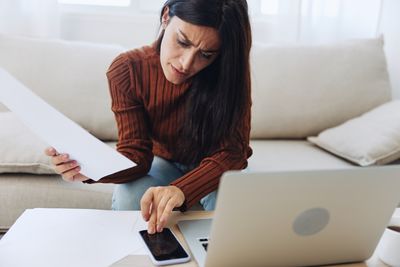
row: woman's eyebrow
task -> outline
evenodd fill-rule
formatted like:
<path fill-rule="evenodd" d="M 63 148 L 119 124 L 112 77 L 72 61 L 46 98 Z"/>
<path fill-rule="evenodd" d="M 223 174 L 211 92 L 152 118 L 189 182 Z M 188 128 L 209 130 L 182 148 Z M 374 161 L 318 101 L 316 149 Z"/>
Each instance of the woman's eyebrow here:
<path fill-rule="evenodd" d="M 178 28 L 179 33 L 183 36 L 188 45 L 195 46 L 191 40 L 187 37 L 185 33 L 184 33 L 179 29 Z M 204 53 L 217 53 L 220 51 L 218 50 L 202 50 L 202 49 L 200 50 Z"/>

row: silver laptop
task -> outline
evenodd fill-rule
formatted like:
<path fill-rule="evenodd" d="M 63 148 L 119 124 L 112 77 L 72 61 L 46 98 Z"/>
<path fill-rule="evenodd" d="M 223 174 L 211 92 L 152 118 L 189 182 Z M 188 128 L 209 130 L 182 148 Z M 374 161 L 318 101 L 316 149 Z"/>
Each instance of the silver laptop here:
<path fill-rule="evenodd" d="M 214 267 L 225 266 L 301 266 L 320 265 L 363 261 L 371 256 L 394 210 L 400 201 L 400 168 L 396 166 L 384 167 L 359 168 L 340 170 L 253 173 L 245 172 L 227 172 L 221 178 L 216 209 L 212 220 L 179 221 L 178 225 L 184 236 L 194 257 L 200 266 Z"/>

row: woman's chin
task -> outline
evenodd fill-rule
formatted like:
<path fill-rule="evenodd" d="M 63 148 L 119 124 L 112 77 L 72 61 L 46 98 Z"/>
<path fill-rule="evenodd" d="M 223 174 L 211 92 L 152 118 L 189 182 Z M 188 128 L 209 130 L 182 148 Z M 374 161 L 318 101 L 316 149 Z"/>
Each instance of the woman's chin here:
<path fill-rule="evenodd" d="M 177 77 L 174 75 L 165 75 L 166 79 L 171 83 L 176 84 L 174 85 L 179 85 L 183 83 L 187 80 L 186 78 L 178 77 Z"/>

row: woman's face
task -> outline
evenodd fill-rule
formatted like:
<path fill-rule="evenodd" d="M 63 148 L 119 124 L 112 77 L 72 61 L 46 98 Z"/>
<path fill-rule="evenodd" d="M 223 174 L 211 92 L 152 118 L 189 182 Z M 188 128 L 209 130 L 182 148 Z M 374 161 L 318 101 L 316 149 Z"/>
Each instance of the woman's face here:
<path fill-rule="evenodd" d="M 161 43 L 160 56 L 161 65 L 165 76 L 169 82 L 179 85 L 211 64 L 215 60 L 218 55 L 220 47 L 220 40 L 219 35 L 216 29 L 210 27 L 200 26 L 188 23 L 175 16 L 171 18 L 168 15 L 168 9 L 167 7 L 162 19 L 165 31 L 163 39 Z"/>

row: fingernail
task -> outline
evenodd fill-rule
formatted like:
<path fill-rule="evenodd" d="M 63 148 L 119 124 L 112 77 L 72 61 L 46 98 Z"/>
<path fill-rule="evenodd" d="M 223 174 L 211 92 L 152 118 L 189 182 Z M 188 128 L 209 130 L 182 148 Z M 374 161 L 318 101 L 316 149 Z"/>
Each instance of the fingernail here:
<path fill-rule="evenodd" d="M 68 159 L 68 155 L 66 154 L 64 154 L 63 157 L 63 159 Z"/>

